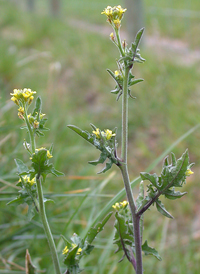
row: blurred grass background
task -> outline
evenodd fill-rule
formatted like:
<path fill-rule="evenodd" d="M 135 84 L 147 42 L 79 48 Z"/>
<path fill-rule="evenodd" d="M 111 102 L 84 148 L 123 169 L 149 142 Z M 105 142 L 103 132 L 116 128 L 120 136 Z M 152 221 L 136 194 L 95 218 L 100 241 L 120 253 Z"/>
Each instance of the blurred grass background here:
<path fill-rule="evenodd" d="M 62 1 L 59 16 L 52 16 L 49 2 L 35 0 L 35 9 L 31 13 L 27 8 L 27 0 L 1 1 L 0 6 L 0 170 L 0 250 L 0 273 L 24 273 L 24 263 L 25 249 L 28 248 L 35 264 L 40 270 L 44 270 L 49 274 L 53 273 L 49 251 L 40 221 L 37 216 L 29 223 L 26 218 L 27 206 L 14 207 L 5 205 L 17 192 L 16 184 L 17 180 L 14 158 L 19 158 L 28 161 L 28 157 L 24 152 L 22 142 L 27 133 L 19 129 L 23 122 L 17 118 L 17 108 L 10 100 L 10 92 L 15 88 L 29 87 L 37 91 L 43 102 L 43 113 L 47 114 L 49 131 L 45 137 L 37 140 L 38 146 L 49 146 L 54 143 L 54 162 L 56 167 L 67 175 L 58 179 L 49 176 L 43 191 L 49 196 L 56 195 L 52 197 L 57 204 L 47 203 L 47 213 L 59 251 L 63 248 L 63 243 L 59 241 L 61 233 L 69 238 L 74 232 L 81 234 L 92 221 L 100 210 L 123 186 L 119 172 L 115 167 L 104 175 L 95 175 L 99 168 L 88 165 L 87 161 L 98 158 L 98 153 L 66 127 L 67 124 L 73 124 L 90 131 L 89 122 L 103 129 L 118 126 L 120 136 L 120 102 L 115 102 L 115 96 L 108 92 L 114 87 L 114 83 L 107 73 L 105 68 L 116 69 L 117 50 L 109 40 L 110 28 L 101 12 L 108 5 L 126 5 L 115 0 L 107 1 L 76 0 Z M 132 93 L 138 99 L 130 101 L 129 124 L 129 150 L 130 178 L 134 179 L 143 171 L 165 150 L 177 139 L 199 123 L 200 87 L 199 79 L 200 69 L 200 4 L 199 0 L 185 1 L 144 0 L 145 34 L 142 55 L 146 60 L 145 64 L 135 66 L 133 72 L 136 77 L 145 78 L 144 82 L 135 87 Z M 162 263 L 151 257 L 144 257 L 145 273 L 174 274 L 199 274 L 200 262 L 200 239 L 199 168 L 200 160 L 199 143 L 200 131 L 198 129 L 177 145 L 173 151 L 179 157 L 188 147 L 191 161 L 196 163 L 194 168 L 195 174 L 189 178 L 184 190 L 189 193 L 179 201 L 171 202 L 165 201 L 166 207 L 176 219 L 167 220 L 153 209 L 145 215 L 145 236 L 149 241 L 149 245 L 156 247 L 163 258 Z M 96 241 L 97 247 L 90 256 L 83 261 L 84 273 L 129 273 L 131 268 L 125 259 L 121 264 L 117 264 L 121 254 L 114 254 L 115 248 L 112 244 L 113 218 Z M 128 39 L 126 29 L 127 23 L 125 18 L 122 27 L 122 37 Z M 160 173 L 161 163 L 152 171 Z"/>

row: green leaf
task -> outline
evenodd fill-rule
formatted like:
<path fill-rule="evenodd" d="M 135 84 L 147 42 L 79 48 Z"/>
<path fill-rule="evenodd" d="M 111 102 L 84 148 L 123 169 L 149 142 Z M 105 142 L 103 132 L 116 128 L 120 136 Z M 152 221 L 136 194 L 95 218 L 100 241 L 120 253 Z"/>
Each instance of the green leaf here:
<path fill-rule="evenodd" d="M 146 255 L 152 255 L 156 257 L 157 259 L 161 261 L 162 259 L 161 257 L 156 250 L 157 249 L 151 248 L 153 247 L 148 246 L 147 239 L 142 246 L 142 250 L 145 254 Z"/>
<path fill-rule="evenodd" d="M 176 198 L 180 198 L 186 194 L 188 193 L 186 192 L 182 192 L 182 193 L 178 191 L 176 191 L 173 189 L 168 189 L 162 194 L 164 194 L 166 198 L 173 200 L 178 199 Z"/>
<path fill-rule="evenodd" d="M 42 104 L 42 102 L 41 97 L 37 97 L 35 104 L 35 108 L 32 114 L 33 117 L 34 115 L 34 117 L 41 112 Z"/>
<path fill-rule="evenodd" d="M 109 159 L 107 163 L 106 161 L 106 165 L 100 172 L 99 170 L 98 174 L 103 173 L 104 173 L 109 170 L 112 166 L 113 162 L 114 163 L 112 159 Z"/>
<path fill-rule="evenodd" d="M 100 163 L 104 163 L 107 158 L 107 155 L 106 154 L 102 152 L 100 155 L 100 158 L 97 160 L 93 161 L 89 161 L 88 163 L 96 166 L 97 165 Z"/>
<path fill-rule="evenodd" d="M 9 202 L 8 201 L 7 205 L 11 205 L 11 204 L 15 203 L 19 205 L 24 203 L 24 199 L 20 196 L 17 197 Z"/>
<path fill-rule="evenodd" d="M 173 217 L 165 208 L 163 204 L 160 200 L 157 199 L 156 202 L 156 207 L 159 212 L 166 217 L 173 219 Z"/>
<path fill-rule="evenodd" d="M 28 204 L 28 214 L 27 216 L 29 223 L 35 215 L 35 206 L 32 201 L 29 203 Z"/>
<path fill-rule="evenodd" d="M 172 152 L 171 152 L 172 166 L 176 166 L 176 158 L 174 153 Z"/>
<path fill-rule="evenodd" d="M 50 173 L 56 176 L 61 176 L 64 174 L 61 172 L 56 170 L 51 162 L 50 164 L 47 155 L 47 149 L 41 149 L 37 151 L 32 155 L 32 167 L 33 167 L 35 172 L 33 172 L 32 176 L 34 176 L 36 174 L 43 176 L 44 180 L 49 173 Z"/>
<path fill-rule="evenodd" d="M 68 267 L 75 267 L 75 270 L 78 266 L 76 256 L 76 254 L 78 250 L 79 246 L 77 246 L 72 249 L 68 251 L 64 260 L 64 264 Z"/>
<path fill-rule="evenodd" d="M 142 180 L 148 180 L 157 188 L 159 188 L 159 179 L 156 173 L 152 174 L 150 174 L 146 172 L 141 172 L 140 175 Z"/>
<path fill-rule="evenodd" d="M 79 135 L 84 139 L 93 145 L 94 145 L 94 139 L 91 135 L 91 134 L 85 131 L 84 131 L 77 127 L 73 125 L 68 125 L 68 129 L 69 128 L 75 132 Z"/>
<path fill-rule="evenodd" d="M 143 79 L 137 79 L 133 80 L 129 82 L 129 86 L 132 86 L 145 80 Z"/>
<path fill-rule="evenodd" d="M 113 241 L 114 244 L 117 244 L 118 248 L 116 252 L 117 254 L 117 252 L 125 249 L 127 245 L 133 248 L 134 246 L 134 238 L 132 233 L 130 233 L 129 223 L 124 215 L 122 215 L 117 212 L 115 214 L 116 221 L 114 226 L 116 230 L 115 229 L 115 233 Z"/>
<path fill-rule="evenodd" d="M 99 233 L 102 231 L 106 223 L 107 223 L 111 216 L 113 212 L 110 212 L 103 220 L 102 222 L 97 223 L 95 227 L 90 228 L 90 229 L 87 234 L 86 239 L 86 241 L 90 244 L 92 243 L 95 238 L 98 234 Z"/>
<path fill-rule="evenodd" d="M 109 69 L 107 69 L 107 71 L 110 75 L 116 82 L 117 84 L 118 82 L 114 73 Z"/>
<path fill-rule="evenodd" d="M 134 44 L 133 42 L 131 46 L 133 57 L 134 57 L 136 56 L 137 50 L 141 39 L 144 31 L 144 28 L 140 29 L 137 33 L 134 41 Z"/>
<path fill-rule="evenodd" d="M 28 167 L 23 163 L 24 162 L 19 159 L 15 159 L 15 162 L 17 166 L 17 168 L 19 175 L 23 174 L 24 175 L 29 173 L 29 171 Z"/>

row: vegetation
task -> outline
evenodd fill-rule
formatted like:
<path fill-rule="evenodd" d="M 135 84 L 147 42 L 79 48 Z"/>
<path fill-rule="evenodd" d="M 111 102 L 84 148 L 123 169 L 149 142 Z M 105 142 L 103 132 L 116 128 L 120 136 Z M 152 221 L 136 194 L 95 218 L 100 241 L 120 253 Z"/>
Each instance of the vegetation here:
<path fill-rule="evenodd" d="M 77 19 L 96 24 L 104 20 L 96 15 L 108 4 L 103 1 L 99 4 L 87 5 L 81 9 L 80 1 L 69 1 L 68 12 L 70 16 L 60 19 L 53 19 L 42 14 L 28 14 L 3 0 L 0 10 L 1 43 L 0 47 L 1 129 L 1 167 L 0 171 L 1 189 L 1 238 L 1 271 L 7 273 L 23 273 L 25 249 L 29 249 L 35 265 L 41 269 L 46 268 L 48 274 L 53 269 L 49 263 L 49 252 L 41 225 L 37 217 L 29 223 L 26 216 L 27 206 L 10 207 L 4 205 L 16 195 L 17 172 L 13 158 L 20 158 L 26 161 L 29 157 L 24 154 L 21 142 L 25 137 L 25 131 L 20 131 L 21 121 L 14 118 L 16 113 L 9 95 L 13 88 L 28 87 L 39 91 L 42 98 L 48 98 L 43 108 L 48 117 L 47 126 L 52 130 L 46 134 L 45 141 L 39 138 L 38 145 L 50 147 L 51 143 L 55 143 L 54 165 L 67 175 L 55 181 L 53 177 L 48 177 L 48 184 L 44 185 L 44 192 L 47 198 L 55 199 L 56 205 L 48 203 L 47 212 L 58 249 L 62 250 L 64 246 L 59 234 L 65 234 L 66 228 L 69 234 L 74 232 L 83 233 L 92 222 L 98 212 L 121 188 L 121 181 L 116 169 L 107 175 L 95 176 L 94 167 L 82 163 L 98 155 L 96 151 L 87 149 L 90 147 L 68 130 L 66 125 L 73 123 L 89 130 L 88 121 L 98 124 L 100 128 L 106 128 L 120 120 L 120 112 L 113 103 L 113 95 L 109 93 L 113 84 L 103 68 L 109 67 L 114 71 L 117 53 L 109 41 L 98 33 L 98 27 L 95 33 L 85 29 L 79 29 L 72 19 Z M 130 117 L 129 146 L 130 155 L 128 160 L 131 164 L 130 178 L 137 178 L 140 170 L 145 170 L 149 164 L 181 136 L 198 124 L 198 74 L 199 66 L 198 62 L 191 66 L 184 66 L 176 60 L 176 56 L 171 54 L 169 59 L 164 52 L 145 48 L 142 53 L 147 61 L 145 66 L 135 68 L 137 76 L 145 78 L 145 82 L 134 90 L 137 100 L 130 105 L 138 115 Z M 161 247 L 161 256 L 166 258 L 162 262 L 146 257 L 144 263 L 149 272 L 162 273 L 198 273 L 199 266 L 198 243 L 198 234 L 195 234 L 198 208 L 198 170 L 184 190 L 188 192 L 187 198 L 175 207 L 165 204 L 176 220 L 163 222 L 162 216 L 152 223 L 154 216 L 154 209 L 146 218 L 147 233 L 151 243 L 156 247 Z M 99 238 L 95 240 L 98 247 L 82 264 L 87 273 L 117 273 L 121 269 L 128 273 L 131 268 L 124 262 L 116 264 L 120 258 L 111 247 L 113 224 L 113 219 Z M 179 156 L 187 146 L 190 150 L 190 159 L 199 165 L 198 139 L 199 132 L 197 127 L 188 137 L 180 142 L 173 150 Z M 191 35 L 190 44 L 193 48 L 197 43 L 198 35 Z M 163 22 L 159 20 L 163 37 L 170 32 L 163 27 Z M 180 28 L 175 32 L 174 37 L 182 37 Z M 148 25 L 146 33 L 153 33 L 152 25 Z M 160 164 L 154 171 L 161 170 Z M 119 4 L 111 1 L 110 5 Z M 193 24 L 191 30 L 197 27 Z M 100 170 L 97 166 L 96 173 Z M 40 241 L 35 241 L 38 236 Z"/>

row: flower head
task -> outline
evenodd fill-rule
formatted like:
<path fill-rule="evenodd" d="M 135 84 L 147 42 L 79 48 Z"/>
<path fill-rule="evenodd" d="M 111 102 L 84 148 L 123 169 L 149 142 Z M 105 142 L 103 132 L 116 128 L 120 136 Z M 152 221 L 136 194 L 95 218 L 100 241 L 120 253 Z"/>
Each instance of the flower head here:
<path fill-rule="evenodd" d="M 107 21 L 112 24 L 113 22 L 115 26 L 118 30 L 120 28 L 122 17 L 123 19 L 123 15 L 127 9 L 123 9 L 119 4 L 118 6 L 110 7 L 112 6 L 107 6 L 107 8 L 105 8 L 101 14 L 105 14 L 107 17 Z"/>
<path fill-rule="evenodd" d="M 98 128 L 96 128 L 96 130 L 91 132 L 94 134 L 95 134 L 98 139 L 102 138 L 101 137 L 100 129 Z"/>
<path fill-rule="evenodd" d="M 36 92 L 37 91 L 33 91 L 29 88 L 24 88 L 23 90 L 21 89 L 14 89 L 12 94 L 11 92 L 10 95 L 12 95 L 11 100 L 15 102 L 18 106 L 19 104 L 19 102 L 26 103 L 27 101 L 29 105 L 32 101 L 34 97 L 33 96 Z"/>
<path fill-rule="evenodd" d="M 106 129 L 104 133 L 107 140 L 109 140 L 113 137 L 116 136 L 116 133 L 113 133 L 111 130 L 107 129 Z"/>
<path fill-rule="evenodd" d="M 82 248 L 78 248 L 76 255 L 77 254 L 78 255 L 82 252 Z M 77 245 L 73 243 L 72 246 L 72 248 L 76 248 L 77 246 Z"/>
<path fill-rule="evenodd" d="M 113 205 L 112 208 L 113 208 L 118 211 L 127 207 L 128 203 L 127 201 L 125 201 L 118 203 L 118 202 Z"/>
<path fill-rule="evenodd" d="M 113 31 L 110 35 L 110 39 L 113 41 L 115 41 L 115 37 L 113 33 Z"/>
<path fill-rule="evenodd" d="M 34 120 L 33 126 L 36 130 L 39 126 L 39 122 L 36 120 Z"/>
<path fill-rule="evenodd" d="M 192 171 L 190 170 L 192 169 L 187 169 L 185 173 L 186 176 L 189 176 L 195 173 Z"/>
<path fill-rule="evenodd" d="M 116 136 L 116 133 L 113 133 L 111 130 L 107 129 L 104 131 L 100 131 L 99 127 L 98 129 L 97 127 L 96 130 L 91 133 L 95 134 L 98 139 L 101 139 L 101 135 L 103 138 L 104 136 L 106 140 L 110 140 L 113 136 Z"/>
<path fill-rule="evenodd" d="M 62 252 L 63 255 L 67 254 L 69 250 L 67 246 L 66 245 Z"/>
<path fill-rule="evenodd" d="M 26 175 L 21 178 L 23 178 L 23 182 L 26 184 L 30 185 L 31 186 L 35 184 L 36 183 L 35 176 L 31 181 L 30 178 L 28 175 Z M 22 181 L 20 177 L 19 182 L 21 182 Z"/>
<path fill-rule="evenodd" d="M 48 150 L 44 147 L 42 147 L 35 150 L 37 152 L 41 150 L 47 150 L 47 158 L 49 159 L 53 157 L 49 150 Z"/>
<path fill-rule="evenodd" d="M 20 107 L 18 110 L 18 117 L 23 120 L 24 118 L 25 111 L 23 107 Z"/>

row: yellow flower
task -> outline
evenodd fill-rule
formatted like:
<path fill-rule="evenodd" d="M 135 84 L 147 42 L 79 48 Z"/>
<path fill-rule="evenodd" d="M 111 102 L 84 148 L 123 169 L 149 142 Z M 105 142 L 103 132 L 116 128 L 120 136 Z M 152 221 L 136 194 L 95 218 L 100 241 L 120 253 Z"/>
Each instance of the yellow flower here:
<path fill-rule="evenodd" d="M 82 248 L 78 248 L 77 255 L 78 255 L 82 252 Z"/>
<path fill-rule="evenodd" d="M 40 113 L 40 120 L 47 114 L 44 114 Z"/>
<path fill-rule="evenodd" d="M 124 14 L 127 9 L 123 9 L 119 4 L 116 8 L 118 12 L 119 19 L 122 19 L 123 14 Z"/>
<path fill-rule="evenodd" d="M 128 202 L 126 201 L 125 201 L 118 203 L 118 202 L 113 205 L 112 208 L 113 208 L 118 211 L 121 209 L 125 208 L 128 204 Z"/>
<path fill-rule="evenodd" d="M 33 124 L 33 126 L 36 130 L 39 126 L 39 123 L 36 119 Z"/>
<path fill-rule="evenodd" d="M 34 98 L 34 96 L 30 96 L 30 98 L 28 100 L 28 104 L 29 106 L 32 102 Z"/>
<path fill-rule="evenodd" d="M 37 152 L 41 150 L 47 150 L 47 158 L 49 159 L 53 157 L 51 153 L 48 151 L 50 150 L 48 150 L 44 147 L 42 147 L 35 150 Z"/>
<path fill-rule="evenodd" d="M 82 248 L 78 248 L 76 255 L 77 254 L 78 255 L 82 252 Z M 76 244 L 72 244 L 72 248 L 74 248 L 78 246 Z"/>
<path fill-rule="evenodd" d="M 120 206 L 121 204 L 124 209 L 128 204 L 128 202 L 124 200 L 123 202 L 120 202 Z"/>
<path fill-rule="evenodd" d="M 25 112 L 23 107 L 21 107 L 17 110 L 20 111 L 18 113 L 18 117 L 23 120 L 24 118 L 24 116 L 23 116 Z"/>
<path fill-rule="evenodd" d="M 112 133 L 112 131 L 108 129 L 106 129 L 105 132 L 106 139 L 109 140 L 114 136 L 116 136 L 116 134 L 114 133 Z"/>
<path fill-rule="evenodd" d="M 18 99 L 13 96 L 12 95 L 11 99 L 15 104 L 19 105 L 19 103 Z"/>
<path fill-rule="evenodd" d="M 100 133 L 100 129 L 98 128 L 96 128 L 96 131 L 92 131 L 93 135 L 94 133 L 99 140 L 101 137 Z"/>
<path fill-rule="evenodd" d="M 110 38 L 113 42 L 115 39 L 113 32 L 110 34 Z"/>
<path fill-rule="evenodd" d="M 53 157 L 49 151 L 48 149 L 47 152 L 47 158 L 49 158 L 49 159 Z"/>
<path fill-rule="evenodd" d="M 31 186 L 36 183 L 36 181 L 35 177 L 31 180 L 30 181 L 30 177 L 26 175 L 22 177 L 25 184 L 29 184 Z M 20 177 L 19 182 L 21 182 L 21 178 Z"/>
<path fill-rule="evenodd" d="M 107 6 L 107 9 L 106 7 L 102 13 L 101 11 L 101 14 L 105 14 L 107 17 L 111 17 L 113 12 L 113 8 L 111 6 Z"/>
<path fill-rule="evenodd" d="M 119 203 L 116 203 L 111 207 L 117 210 L 121 209 L 120 208 L 120 207 Z"/>
<path fill-rule="evenodd" d="M 120 71 L 118 70 L 117 69 L 114 73 L 116 77 L 120 75 Z"/>
<path fill-rule="evenodd" d="M 187 169 L 187 171 L 185 173 L 186 176 L 189 176 L 195 173 L 189 169 Z"/>
<path fill-rule="evenodd" d="M 121 25 L 121 20 L 119 20 L 119 18 L 116 19 L 112 22 L 114 23 L 116 28 L 119 29 Z"/>
<path fill-rule="evenodd" d="M 66 245 L 62 252 L 63 255 L 68 253 L 69 250 L 67 246 Z"/>

